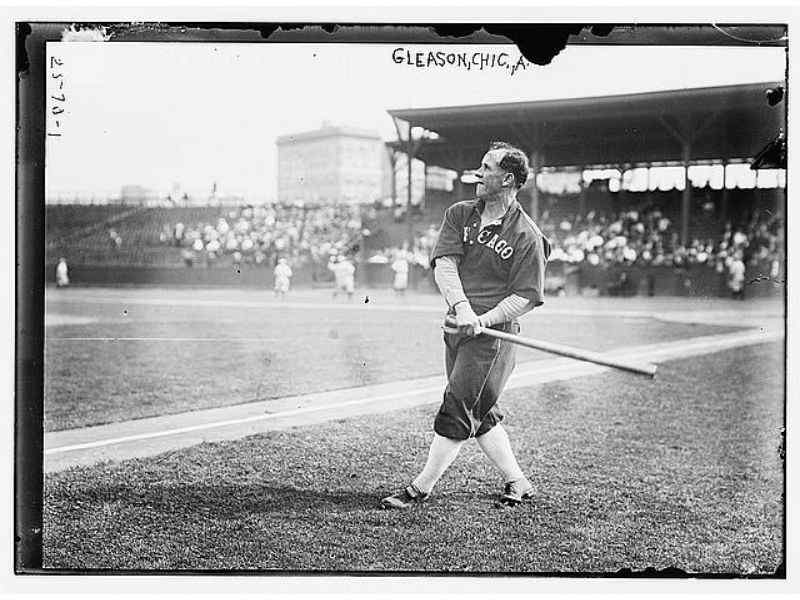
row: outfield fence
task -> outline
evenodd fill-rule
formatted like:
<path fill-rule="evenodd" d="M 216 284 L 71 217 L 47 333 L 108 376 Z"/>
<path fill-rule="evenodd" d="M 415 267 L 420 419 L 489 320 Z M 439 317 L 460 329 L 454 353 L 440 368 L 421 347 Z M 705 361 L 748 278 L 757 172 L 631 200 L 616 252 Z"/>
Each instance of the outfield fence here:
<path fill-rule="evenodd" d="M 687 296 L 730 297 L 726 273 L 718 273 L 713 267 L 705 265 L 692 265 L 681 269 L 665 266 L 629 266 L 593 267 L 588 265 L 574 266 L 563 263 L 552 263 L 549 267 L 545 290 L 548 294 L 619 296 Z M 271 289 L 273 285 L 272 268 L 245 264 L 238 267 L 175 266 L 79 265 L 70 266 L 69 273 L 71 284 L 82 285 L 230 286 L 255 287 Z M 785 282 L 782 274 L 774 278 L 770 276 L 769 264 L 748 267 L 745 292 L 746 297 L 782 297 L 785 291 Z M 388 264 L 359 264 L 356 273 L 356 286 L 371 289 L 390 289 L 395 275 Z M 292 285 L 295 289 L 332 288 L 334 284 L 332 274 L 326 270 L 314 269 L 311 264 L 293 269 Z M 409 271 L 409 289 L 421 292 L 437 293 L 431 270 L 414 264 Z M 47 283 L 55 283 L 55 264 L 46 264 Z"/>

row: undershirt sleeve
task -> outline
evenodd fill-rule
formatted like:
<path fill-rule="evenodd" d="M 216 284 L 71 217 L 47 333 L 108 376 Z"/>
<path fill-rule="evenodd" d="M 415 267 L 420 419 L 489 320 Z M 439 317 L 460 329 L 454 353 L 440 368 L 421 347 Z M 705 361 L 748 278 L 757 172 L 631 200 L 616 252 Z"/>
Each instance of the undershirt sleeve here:
<path fill-rule="evenodd" d="M 512 294 L 498 303 L 499 304 L 479 317 L 484 326 L 489 326 L 504 322 L 510 321 L 523 315 L 533 309 L 534 305 L 529 299 L 515 294 Z"/>
<path fill-rule="evenodd" d="M 449 255 L 440 257 L 435 261 L 434 274 L 434 278 L 438 287 L 444 298 L 450 308 L 454 307 L 456 303 L 463 301 L 468 301 L 464 292 L 460 278 L 458 268 L 460 257 L 456 256 Z"/>

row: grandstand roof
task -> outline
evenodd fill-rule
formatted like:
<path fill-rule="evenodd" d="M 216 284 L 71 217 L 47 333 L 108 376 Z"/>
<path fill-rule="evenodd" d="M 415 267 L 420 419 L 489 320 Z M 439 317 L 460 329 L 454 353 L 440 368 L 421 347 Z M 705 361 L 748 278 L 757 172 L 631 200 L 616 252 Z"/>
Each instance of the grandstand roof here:
<path fill-rule="evenodd" d="M 439 138 L 425 142 L 415 156 L 429 164 L 457 170 L 474 168 L 491 140 L 503 140 L 519 146 L 530 153 L 538 149 L 543 155 L 542 166 L 616 165 L 681 160 L 683 151 L 682 139 L 691 139 L 690 160 L 735 159 L 751 158 L 773 139 L 785 122 L 785 101 L 770 107 L 765 92 L 781 82 L 760 83 L 593 97 L 479 105 L 389 110 L 391 116 L 437 133 Z M 403 150 L 402 142 L 391 142 L 392 147 Z"/>

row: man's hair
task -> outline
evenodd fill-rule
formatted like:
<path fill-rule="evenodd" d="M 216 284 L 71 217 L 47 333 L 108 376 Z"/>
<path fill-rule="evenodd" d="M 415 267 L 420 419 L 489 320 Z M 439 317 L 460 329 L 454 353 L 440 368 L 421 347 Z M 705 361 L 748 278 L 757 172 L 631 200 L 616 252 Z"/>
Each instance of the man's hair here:
<path fill-rule="evenodd" d="M 529 173 L 529 163 L 526 155 L 522 150 L 508 143 L 501 141 L 495 141 L 490 144 L 490 150 L 503 150 L 504 154 L 499 164 L 500 168 L 507 172 L 512 173 L 515 179 L 515 184 L 518 189 L 522 187 L 527 180 Z"/>

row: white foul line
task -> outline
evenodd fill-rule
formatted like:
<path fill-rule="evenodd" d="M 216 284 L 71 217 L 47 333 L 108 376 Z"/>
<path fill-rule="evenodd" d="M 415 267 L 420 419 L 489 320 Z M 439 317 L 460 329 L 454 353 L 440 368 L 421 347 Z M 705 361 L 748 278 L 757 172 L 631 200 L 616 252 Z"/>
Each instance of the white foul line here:
<path fill-rule="evenodd" d="M 319 406 L 311 406 L 274 413 L 269 413 L 240 418 L 201 424 L 197 425 L 114 438 L 79 444 L 58 447 L 45 450 L 44 454 L 51 454 L 118 444 L 125 442 L 162 437 L 202 430 L 290 416 L 356 405 L 383 401 L 411 395 L 434 392 L 442 390 L 442 384 L 433 387 L 418 389 L 413 392 L 403 391 L 376 397 L 372 397 Z"/>
<path fill-rule="evenodd" d="M 447 382 L 443 380 L 439 384 L 410 391 L 406 390 L 399 392 L 330 404 L 310 406 L 273 413 L 268 413 L 183 427 L 126 436 L 46 449 L 44 455 L 114 445 L 126 442 L 162 437 L 228 426 L 267 420 L 335 409 L 349 406 L 372 403 L 424 394 L 441 392 Z M 538 370 L 538 375 L 556 375 L 563 371 L 570 371 L 575 372 L 576 366 L 571 363 L 565 363 Z M 590 365 L 596 369 L 606 369 L 598 365 Z M 515 386 L 508 385 L 507 390 Z"/>

